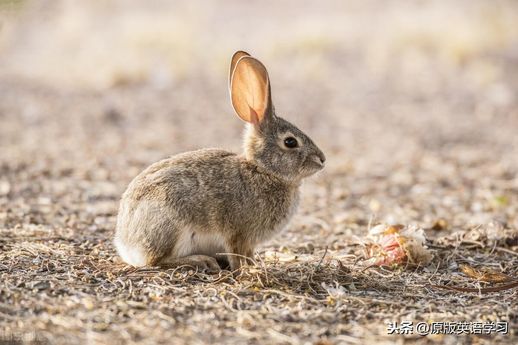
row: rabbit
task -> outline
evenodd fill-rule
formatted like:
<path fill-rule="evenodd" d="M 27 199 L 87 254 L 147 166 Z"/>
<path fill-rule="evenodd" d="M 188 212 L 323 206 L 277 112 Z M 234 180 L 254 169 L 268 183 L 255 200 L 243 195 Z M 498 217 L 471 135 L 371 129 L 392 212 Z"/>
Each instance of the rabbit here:
<path fill-rule="evenodd" d="M 143 171 L 131 182 L 121 198 L 114 241 L 115 246 L 122 260 L 133 266 L 174 266 L 187 265 L 204 270 L 220 270 L 217 258 L 224 253 L 232 271 L 237 270 L 253 256 L 255 247 L 280 231 L 292 217 L 299 202 L 299 188 L 303 179 L 321 170 L 326 159 L 323 153 L 308 136 L 291 123 L 276 115 L 273 107 L 269 77 L 264 65 L 246 52 L 238 51 L 233 55 L 230 66 L 229 87 L 232 105 L 239 118 L 247 123 L 244 138 L 244 153 L 240 155 L 219 149 L 204 149 L 179 154 L 153 164 Z"/>

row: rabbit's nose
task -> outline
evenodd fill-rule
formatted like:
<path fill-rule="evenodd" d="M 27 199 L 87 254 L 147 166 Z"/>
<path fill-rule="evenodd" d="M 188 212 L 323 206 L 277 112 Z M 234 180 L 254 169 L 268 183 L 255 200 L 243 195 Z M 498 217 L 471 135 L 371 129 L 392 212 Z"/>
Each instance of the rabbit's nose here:
<path fill-rule="evenodd" d="M 321 152 L 318 152 L 317 155 L 318 159 L 319 159 L 321 164 L 323 165 L 325 163 L 326 159 L 325 155 Z"/>
<path fill-rule="evenodd" d="M 322 154 L 320 154 L 319 157 L 321 163 L 324 164 L 326 160 L 326 157 Z"/>
<path fill-rule="evenodd" d="M 323 153 L 319 152 L 318 152 L 312 156 L 312 158 L 314 161 L 314 162 L 318 164 L 322 167 L 323 167 L 326 160 L 326 159 Z"/>

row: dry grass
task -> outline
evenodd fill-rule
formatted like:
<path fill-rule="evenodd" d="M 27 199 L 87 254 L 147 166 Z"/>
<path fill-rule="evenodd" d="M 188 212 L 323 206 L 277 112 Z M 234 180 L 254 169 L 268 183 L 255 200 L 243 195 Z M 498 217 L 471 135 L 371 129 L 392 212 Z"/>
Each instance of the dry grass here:
<path fill-rule="evenodd" d="M 9 16 L 0 34 L 0 342 L 69 344 L 78 343 L 130 343 L 321 344 L 378 343 L 515 344 L 518 339 L 517 288 L 490 293 L 453 291 L 434 288 L 435 284 L 479 289 L 499 285 L 477 281 L 460 273 L 462 263 L 518 277 L 518 99 L 514 91 L 518 88 L 518 31 L 514 1 L 469 1 L 428 4 L 405 2 L 397 5 L 379 1 L 348 3 L 330 1 L 319 7 L 289 2 L 244 6 L 240 0 L 203 6 L 197 3 L 168 4 L 141 9 L 141 4 L 115 1 L 109 6 L 76 7 L 57 2 L 46 12 L 35 3 L 28 12 Z M 246 268 L 239 277 L 225 271 L 211 275 L 189 269 L 132 269 L 119 261 L 111 242 L 120 195 L 131 179 L 147 165 L 171 154 L 211 145 L 239 151 L 241 124 L 230 110 L 226 88 L 226 62 L 233 49 L 249 49 L 269 67 L 277 110 L 312 135 L 328 157 L 327 169 L 304 184 L 301 209 L 287 229 L 258 250 L 255 267 Z M 359 261 L 363 255 L 362 240 L 370 225 L 380 222 L 414 224 L 425 229 L 435 257 L 428 267 L 364 268 Z M 485 336 L 387 335 L 388 321 L 509 321 L 510 334 Z M 258 29 L 246 34 L 239 33 L 244 24 Z"/>
<path fill-rule="evenodd" d="M 491 247 L 485 240 L 463 244 L 459 238 L 443 239 L 434 244 L 435 260 L 431 267 L 402 270 L 367 269 L 355 264 L 359 248 L 353 245 L 342 251 L 315 250 L 312 254 L 300 249 L 291 255 L 280 254 L 281 261 L 259 255 L 257 266 L 246 268 L 238 278 L 227 271 L 210 275 L 183 268 L 166 270 L 157 268 L 135 269 L 120 263 L 114 255 L 107 233 L 67 238 L 41 236 L 39 229 L 2 233 L 1 267 L 3 283 L 1 312 L 4 334 L 36 334 L 39 341 L 55 343 L 134 343 L 294 343 L 323 341 L 353 343 L 398 340 L 386 335 L 386 322 L 398 320 L 428 321 L 510 320 L 511 335 L 497 337 L 500 342 L 512 344 L 515 338 L 516 310 L 511 308 L 516 298 L 512 290 L 489 294 L 459 293 L 434 289 L 429 284 L 461 286 L 478 288 L 482 285 L 458 274 L 458 265 L 464 263 L 502 270 L 514 277 L 518 277 L 518 254 L 507 251 L 496 242 Z M 449 339 L 430 335 L 428 342 L 442 342 Z M 484 342 L 484 336 L 476 341 Z"/>

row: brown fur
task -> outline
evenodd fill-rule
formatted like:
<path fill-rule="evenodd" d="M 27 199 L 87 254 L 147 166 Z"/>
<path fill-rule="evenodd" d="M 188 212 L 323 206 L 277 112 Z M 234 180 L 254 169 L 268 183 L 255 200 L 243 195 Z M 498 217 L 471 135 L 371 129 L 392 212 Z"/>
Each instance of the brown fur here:
<path fill-rule="evenodd" d="M 146 265 L 190 264 L 209 269 L 213 264 L 214 246 L 219 248 L 219 240 L 225 252 L 235 254 L 228 257 L 231 268 L 236 270 L 244 261 L 242 257 L 251 257 L 257 244 L 266 240 L 282 229 L 293 214 L 298 203 L 301 180 L 322 168 L 325 157 L 311 139 L 293 125 L 273 113 L 273 106 L 269 104 L 267 113 L 259 115 L 260 122 L 248 126 L 244 142 L 244 156 L 217 149 L 206 149 L 180 154 L 153 164 L 136 177 L 122 196 L 117 224 L 116 243 L 144 255 Z M 284 146 L 283 141 L 286 135 L 295 137 L 300 144 L 295 150 Z M 199 254 L 195 249 L 198 242 L 203 244 L 210 256 Z"/>

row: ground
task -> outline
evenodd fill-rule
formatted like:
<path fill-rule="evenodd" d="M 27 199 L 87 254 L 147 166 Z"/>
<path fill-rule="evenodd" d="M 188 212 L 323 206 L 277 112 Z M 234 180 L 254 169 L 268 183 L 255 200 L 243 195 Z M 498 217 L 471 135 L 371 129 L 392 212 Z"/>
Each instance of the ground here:
<path fill-rule="evenodd" d="M 435 285 L 477 288 L 500 286 L 468 277 L 459 270 L 462 263 L 518 277 L 518 46 L 517 8 L 514 2 L 466 1 L 428 5 L 409 1 L 396 6 L 380 1 L 355 3 L 325 2 L 325 6 L 271 3 L 267 9 L 256 3 L 249 8 L 237 1 L 209 5 L 167 4 L 140 12 L 116 0 L 108 7 L 78 8 L 65 2 L 48 9 L 30 6 L 26 12 L 10 6 L 0 41 L 0 317 L 0 342 L 71 344 L 75 343 L 276 344 L 436 343 L 513 344 L 518 343 L 518 288 L 489 293 L 446 290 Z M 112 243 L 119 198 L 131 179 L 148 165 L 169 155 L 204 147 L 220 147 L 239 153 L 242 126 L 228 103 L 226 67 L 231 54 L 236 49 L 250 50 L 269 68 L 276 111 L 309 134 L 327 155 L 327 168 L 304 182 L 300 209 L 284 231 L 257 249 L 256 266 L 245 268 L 239 277 L 227 271 L 209 274 L 188 269 L 133 268 L 120 261 Z M 424 267 L 363 267 L 365 235 L 377 223 L 397 223 L 424 228 L 434 259 Z M 388 335 L 389 322 L 423 322 L 508 322 L 508 334 L 474 335 Z"/>

